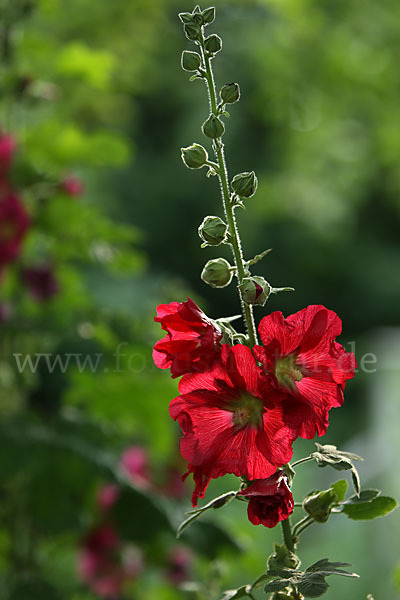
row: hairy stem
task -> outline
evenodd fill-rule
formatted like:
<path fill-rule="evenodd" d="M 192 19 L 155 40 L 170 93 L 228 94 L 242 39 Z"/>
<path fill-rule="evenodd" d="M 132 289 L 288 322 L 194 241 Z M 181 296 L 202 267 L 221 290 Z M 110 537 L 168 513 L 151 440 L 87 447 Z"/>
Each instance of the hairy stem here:
<path fill-rule="evenodd" d="M 230 235 L 230 239 L 236 270 L 239 285 L 246 276 L 246 267 L 242 251 L 241 242 L 237 226 L 229 188 L 229 182 L 224 150 L 224 145 L 220 137 L 214 140 L 213 147 L 218 164 L 218 174 L 224 211 L 228 226 Z M 204 36 L 202 31 L 200 42 L 201 51 L 204 64 L 206 71 L 205 77 L 207 84 L 211 112 L 216 116 L 219 115 L 217 104 L 215 82 L 210 57 L 204 48 Z M 252 306 L 246 304 L 240 298 L 250 345 L 253 346 L 257 344 L 257 335 Z"/>
<path fill-rule="evenodd" d="M 284 542 L 286 546 L 289 551 L 294 552 L 295 550 L 292 531 L 290 523 L 289 516 L 286 520 L 282 521 L 281 522 L 282 529 Z"/>

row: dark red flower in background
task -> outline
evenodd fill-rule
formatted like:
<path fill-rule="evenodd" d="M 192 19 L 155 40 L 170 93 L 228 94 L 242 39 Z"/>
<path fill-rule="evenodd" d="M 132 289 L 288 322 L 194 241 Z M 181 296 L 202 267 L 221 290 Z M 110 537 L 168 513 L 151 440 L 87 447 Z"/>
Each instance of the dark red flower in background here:
<path fill-rule="evenodd" d="M 199 497 L 203 497 L 210 478 L 217 478 L 227 473 L 244 476 L 250 480 L 266 478 L 291 459 L 292 453 L 291 443 L 296 436 L 291 418 L 285 415 L 281 394 L 272 388 L 257 365 L 251 349 L 242 345 L 232 346 L 222 345 L 221 359 L 208 372 L 183 376 L 179 386 L 180 395 L 170 403 L 171 418 L 178 420 L 182 430 L 181 451 L 183 456 L 189 463 L 189 472 L 193 473 L 196 486 L 192 499 L 195 506 Z"/>
<path fill-rule="evenodd" d="M 172 377 L 176 377 L 188 373 L 204 371 L 210 367 L 219 354 L 222 334 L 213 321 L 207 317 L 195 303 L 190 298 L 185 302 L 181 303 L 175 302 L 158 306 L 155 321 L 160 323 L 163 330 L 167 331 L 167 335 L 155 344 L 153 352 L 153 359 L 158 368 L 170 368 Z"/>
<path fill-rule="evenodd" d="M 115 529 L 109 524 L 101 524 L 93 529 L 82 542 L 78 558 L 78 571 L 81 578 L 93 592 L 105 598 L 113 599 L 120 596 L 126 582 L 135 579 L 142 569 L 142 559 L 139 550 L 133 547 L 123 550 L 120 539 Z"/>
<path fill-rule="evenodd" d="M 30 225 L 30 219 L 24 206 L 17 195 L 7 191 L 0 199 L 0 267 L 16 259 L 20 251 L 22 241 Z"/>
<path fill-rule="evenodd" d="M 281 312 L 275 312 L 263 318 L 259 326 L 259 333 L 264 346 L 256 346 L 254 350 L 256 358 L 262 363 L 264 375 L 276 390 L 286 394 L 284 421 L 290 419 L 294 424 L 297 436 L 310 439 L 316 435 L 325 435 L 329 422 L 328 412 L 331 408 L 341 406 L 343 402 L 343 392 L 346 381 L 354 376 L 356 361 L 353 353 L 347 353 L 335 339 L 342 331 L 341 319 L 334 312 L 320 305 L 311 305 L 285 319 Z"/>
<path fill-rule="evenodd" d="M 193 555 L 189 548 L 182 546 L 172 548 L 167 558 L 166 578 L 174 585 L 178 585 L 188 580 L 191 575 L 191 569 L 193 561 Z"/>
<path fill-rule="evenodd" d="M 22 279 L 27 286 L 32 296 L 39 301 L 47 301 L 59 292 L 59 284 L 50 265 L 46 264 L 27 268 L 22 271 Z"/>
<path fill-rule="evenodd" d="M 83 183 L 81 179 L 75 176 L 70 175 L 64 178 L 61 182 L 61 188 L 63 192 L 72 197 L 79 197 L 83 194 L 85 189 Z"/>
<path fill-rule="evenodd" d="M 293 512 L 294 502 L 292 494 L 288 486 L 287 478 L 282 470 L 278 470 L 275 474 L 266 479 L 262 479 L 251 482 L 247 488 L 238 494 L 249 499 L 248 508 L 248 517 L 251 523 L 255 525 L 261 524 L 272 529 L 278 522 L 284 520 Z"/>

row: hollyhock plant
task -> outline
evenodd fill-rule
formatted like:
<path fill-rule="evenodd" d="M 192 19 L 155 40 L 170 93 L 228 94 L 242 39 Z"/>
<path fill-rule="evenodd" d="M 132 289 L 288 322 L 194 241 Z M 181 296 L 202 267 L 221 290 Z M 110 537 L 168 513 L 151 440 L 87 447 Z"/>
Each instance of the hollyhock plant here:
<path fill-rule="evenodd" d="M 210 370 L 203 373 L 184 376 L 179 385 L 180 395 L 170 403 L 171 418 L 178 420 L 183 432 L 181 443 L 182 456 L 189 462 L 189 472 L 193 473 L 196 486 L 192 499 L 193 505 L 197 504 L 197 497 L 203 497 L 210 478 L 217 478 L 228 473 L 246 477 L 251 480 L 264 478 L 273 474 L 277 468 L 291 459 L 292 453 L 291 445 L 296 436 L 293 430 L 293 415 L 286 419 L 282 395 L 271 387 L 258 367 L 251 349 L 243 345 L 230 346 L 223 344 L 221 358 Z M 300 417 L 295 413 L 295 421 Z"/>
<path fill-rule="evenodd" d="M 0 198 L 0 267 L 16 259 L 19 254 L 22 242 L 30 225 L 30 218 L 24 206 L 18 196 L 12 192 L 8 192 Z"/>
<path fill-rule="evenodd" d="M 316 433 L 321 436 L 325 434 L 329 423 L 328 418 L 329 409 L 343 405 L 343 392 L 346 381 L 354 376 L 356 361 L 353 353 L 347 353 L 335 339 L 342 331 L 342 323 L 337 314 L 321 305 L 311 305 L 285 319 L 280 311 L 274 312 L 262 319 L 259 326 L 259 331 L 263 346 L 256 346 L 254 350 L 256 358 L 262 365 L 264 373 L 275 389 L 287 393 L 286 411 L 298 411 L 300 403 L 303 416 L 298 422 L 297 436 L 312 439 Z"/>
<path fill-rule="evenodd" d="M 22 279 L 28 288 L 31 295 L 38 301 L 46 301 L 50 299 L 59 292 L 59 284 L 54 274 L 53 268 L 47 264 L 36 266 L 34 266 L 27 268 L 22 271 Z"/>
<path fill-rule="evenodd" d="M 250 523 L 272 528 L 280 522 L 284 541 L 267 560 L 267 569 L 254 582 L 226 592 L 224 598 L 254 597 L 253 590 L 261 585 L 272 600 L 297 600 L 321 596 L 328 588 L 325 578 L 329 575 L 358 577 L 344 568 L 348 564 L 321 559 L 303 571 L 299 570 L 301 562 L 295 553 L 301 534 L 315 523 L 327 522 L 332 514 L 341 513 L 352 519 L 369 519 L 389 513 L 397 504 L 393 498 L 381 496 L 379 490 L 362 490 L 355 462 L 363 459 L 354 453 L 339 451 L 335 445 L 316 444 L 317 450 L 291 464 L 292 446 L 297 437 L 310 438 L 326 434 L 330 409 L 342 406 L 345 383 L 354 376 L 356 364 L 354 354 L 346 351 L 336 340 L 343 328 L 339 316 L 321 305 L 311 305 L 285 318 L 278 310 L 262 318 L 257 332 L 254 309 L 265 305 L 273 295 L 294 289 L 289 287 L 274 287 L 262 276 L 252 274 L 252 267 L 269 254 L 270 248 L 249 259 L 245 258 L 238 225 L 238 209 L 249 207 L 258 187 L 257 174 L 249 169 L 229 179 L 224 142 L 226 106 L 238 102 L 241 96 L 238 83 L 230 83 L 217 90 L 213 70 L 214 61 L 222 48 L 222 41 L 216 33 L 206 37 L 205 30 L 215 19 L 215 7 L 202 9 L 197 5 L 192 12 L 179 13 L 186 38 L 195 44 L 195 52 L 183 50 L 181 68 L 192 73 L 190 80 L 203 80 L 207 89 L 209 113 L 201 129 L 210 146 L 208 150 L 196 142 L 181 150 L 182 161 L 191 169 L 206 168 L 207 176 L 216 176 L 221 194 L 223 216 L 206 215 L 198 229 L 202 247 L 228 246 L 231 253 L 231 263 L 224 257 L 209 259 L 201 273 L 202 281 L 214 288 L 225 288 L 236 278 L 245 332 L 237 331 L 233 324 L 240 316 L 217 319 L 216 324 L 206 317 L 192 301 L 158 306 L 156 319 L 168 335 L 155 344 L 153 357 L 157 367 L 171 370 L 172 377 L 182 376 L 179 386 L 179 394 L 170 404 L 170 415 L 182 427 L 181 454 L 188 462 L 188 471 L 183 477 L 193 474 L 195 487 L 192 497 L 193 508 L 177 529 L 178 536 L 207 510 L 221 508 L 234 500 L 247 502 Z M 310 461 L 340 471 L 350 471 L 355 494 L 345 500 L 348 482 L 342 479 L 323 492 L 314 492 L 302 502 L 294 502 L 292 491 L 297 466 Z M 210 480 L 231 473 L 239 478 L 238 489 L 226 492 L 197 508 L 198 498 L 203 498 Z M 304 512 L 293 525 L 291 516 L 296 507 Z"/>
<path fill-rule="evenodd" d="M 154 361 L 157 367 L 171 370 L 172 377 L 177 377 L 186 373 L 202 371 L 210 367 L 219 354 L 222 335 L 221 331 L 212 320 L 208 318 L 189 297 L 186 302 L 181 303 L 175 302 L 158 306 L 155 321 L 160 323 L 163 330 L 167 331 L 167 335 L 155 344 L 153 354 Z"/>
<path fill-rule="evenodd" d="M 245 489 L 239 492 L 238 496 L 242 496 L 249 500 L 248 509 L 248 519 L 255 525 L 261 524 L 269 528 L 275 527 L 279 521 L 286 519 L 293 512 L 294 504 L 293 497 L 288 484 L 288 478 L 282 470 L 279 470 L 268 478 L 254 481 Z"/>

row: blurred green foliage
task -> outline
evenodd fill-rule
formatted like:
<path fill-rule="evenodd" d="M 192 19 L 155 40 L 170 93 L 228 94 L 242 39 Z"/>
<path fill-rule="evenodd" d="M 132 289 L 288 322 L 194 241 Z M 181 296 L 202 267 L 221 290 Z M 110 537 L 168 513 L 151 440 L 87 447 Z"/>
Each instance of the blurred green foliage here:
<path fill-rule="evenodd" d="M 18 263 L 6 270 L 0 286 L 0 300 L 11 304 L 12 318 L 0 326 L 0 496 L 0 598 L 89 600 L 96 597 L 76 576 L 76 554 L 82 538 L 97 521 L 96 492 L 105 482 L 117 483 L 125 490 L 116 507 L 116 520 L 122 538 L 142 546 L 146 568 L 126 596 L 170 600 L 195 593 L 179 591 L 165 576 L 168 550 L 176 545 L 173 532 L 183 515 L 181 503 L 159 493 L 143 491 L 120 477 L 119 455 L 132 442 L 148 448 L 155 484 L 162 487 L 168 465 L 185 471 L 178 457 L 178 430 L 168 417 L 168 402 L 177 392 L 176 383 L 152 367 L 151 346 L 159 334 L 152 322 L 155 304 L 195 296 L 212 317 L 238 313 L 238 302 L 232 287 L 215 292 L 199 281 L 203 263 L 217 255 L 213 249 L 201 250 L 196 228 L 207 214 L 220 214 L 217 186 L 200 172 L 190 172 L 181 164 L 179 148 L 195 142 L 206 143 L 199 126 L 207 115 L 206 94 L 198 81 L 189 84 L 180 67 L 180 52 L 191 47 L 182 35 L 177 13 L 194 7 L 171 0 L 1 0 L 0 5 L 0 125 L 18 140 L 19 150 L 13 178 L 34 220 Z M 293 285 L 297 292 L 272 298 L 268 309 L 292 312 L 310 303 L 322 303 L 337 311 L 345 322 L 344 344 L 356 339 L 356 354 L 371 350 L 366 334 L 377 327 L 399 325 L 400 193 L 398 158 L 400 150 L 397 53 L 400 41 L 400 6 L 396 1 L 355 3 L 324 0 L 218 0 L 216 30 L 224 40 L 224 51 L 214 62 L 219 84 L 238 80 L 243 96 L 232 108 L 225 139 L 231 175 L 255 168 L 260 188 L 239 217 L 248 258 L 270 246 L 275 249 L 258 268 L 274 286 Z M 197 554 L 195 578 L 206 585 L 197 597 L 219 597 L 220 590 L 250 581 L 261 572 L 277 533 L 249 525 L 242 503 L 234 503 L 207 524 L 192 526 L 183 541 Z M 396 597 L 392 581 L 386 575 L 397 563 L 395 541 L 377 539 L 383 530 L 389 536 L 393 515 L 385 526 L 342 523 L 315 533 L 313 544 L 333 560 L 348 560 L 363 577 L 357 582 L 335 582 L 326 597 Z M 372 426 L 364 401 L 371 378 L 361 372 L 349 388 L 345 407 L 333 415 L 327 441 L 342 445 Z M 20 268 L 39 260 L 51 260 L 60 283 L 60 294 L 43 304 L 33 300 L 20 282 Z M 101 358 L 97 369 L 76 367 L 19 371 L 12 354 L 47 353 L 70 354 Z M 86 192 L 78 199 L 63 194 L 57 182 L 72 172 L 85 182 Z M 300 497 L 316 487 L 311 467 L 306 467 L 296 489 Z M 235 487 L 234 480 L 211 482 L 210 496 Z M 304 564 L 314 562 L 313 548 L 305 534 Z M 306 455 L 313 445 L 299 440 L 295 453 Z M 239 570 L 236 543 L 243 549 Z"/>

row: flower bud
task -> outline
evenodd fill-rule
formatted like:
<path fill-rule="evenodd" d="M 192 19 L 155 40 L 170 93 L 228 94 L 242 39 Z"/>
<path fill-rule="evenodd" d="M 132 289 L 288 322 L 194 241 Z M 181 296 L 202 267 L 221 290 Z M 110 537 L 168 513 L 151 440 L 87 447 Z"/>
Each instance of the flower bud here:
<path fill-rule="evenodd" d="M 201 274 L 201 279 L 212 287 L 219 288 L 226 287 L 231 282 L 232 278 L 232 273 L 230 264 L 223 258 L 217 258 L 219 259 L 214 259 L 207 262 Z"/>
<path fill-rule="evenodd" d="M 301 562 L 298 556 L 292 552 L 288 550 L 284 543 L 281 545 L 276 543 L 274 545 L 275 552 L 269 556 L 267 562 L 267 566 L 268 570 L 276 570 L 286 568 L 296 569 L 300 566 Z"/>
<path fill-rule="evenodd" d="M 235 175 L 232 180 L 231 185 L 233 190 L 237 195 L 241 197 L 248 198 L 254 195 L 257 189 L 258 181 L 254 171 L 250 172 L 246 172 Z"/>
<path fill-rule="evenodd" d="M 251 276 L 253 277 L 244 278 L 239 286 L 241 296 L 244 302 L 249 305 L 259 305 L 264 306 L 271 292 L 271 287 L 267 281 L 262 277 L 256 276 Z"/>
<path fill-rule="evenodd" d="M 192 23 L 193 21 L 193 17 L 192 13 L 188 12 L 181 12 L 183 13 L 179 13 L 178 16 L 181 22 L 184 24 Z"/>
<path fill-rule="evenodd" d="M 238 83 L 230 83 L 223 86 L 220 91 L 220 96 L 223 103 L 233 104 L 239 100 L 240 96 L 240 89 Z"/>
<path fill-rule="evenodd" d="M 212 54 L 214 54 L 220 51 L 222 47 L 222 42 L 221 38 L 217 35 L 213 34 L 211 35 L 205 39 L 204 46 L 206 51 Z"/>
<path fill-rule="evenodd" d="M 203 24 L 206 25 L 210 24 L 214 21 L 215 17 L 215 7 L 210 7 L 202 11 L 201 15 L 202 15 Z"/>
<path fill-rule="evenodd" d="M 197 52 L 187 51 L 183 51 L 181 58 L 181 65 L 184 70 L 189 71 L 195 71 L 199 68 L 201 64 L 201 60 L 200 56 Z"/>
<path fill-rule="evenodd" d="M 210 245 L 219 246 L 225 239 L 227 229 L 227 225 L 223 220 L 216 216 L 206 216 L 200 226 L 199 225 L 198 231 L 200 238 L 205 242 Z"/>
<path fill-rule="evenodd" d="M 184 163 L 188 168 L 195 169 L 200 168 L 205 165 L 205 164 L 208 159 L 208 154 L 204 147 L 196 143 L 186 148 L 181 148 L 181 156 Z"/>
<path fill-rule="evenodd" d="M 186 36 L 189 40 L 194 41 L 198 40 L 200 32 L 200 25 L 194 22 L 191 22 L 184 25 L 184 32 Z"/>
<path fill-rule="evenodd" d="M 204 123 L 203 122 L 202 129 L 203 133 L 208 137 L 214 139 L 221 137 L 224 133 L 225 129 L 223 122 L 217 117 L 212 113 Z"/>
<path fill-rule="evenodd" d="M 338 502 L 338 498 L 336 492 L 332 488 L 320 492 L 316 492 L 305 498 L 303 505 L 304 510 L 316 521 L 322 523 L 328 521 L 332 506 Z"/>

